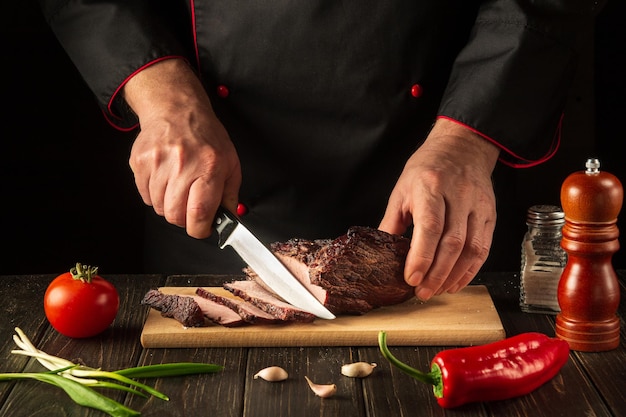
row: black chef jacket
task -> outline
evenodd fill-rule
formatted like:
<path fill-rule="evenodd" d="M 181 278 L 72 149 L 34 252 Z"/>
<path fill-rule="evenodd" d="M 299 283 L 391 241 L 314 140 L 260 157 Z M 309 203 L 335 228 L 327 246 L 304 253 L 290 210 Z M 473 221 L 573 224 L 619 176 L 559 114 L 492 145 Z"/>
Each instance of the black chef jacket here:
<path fill-rule="evenodd" d="M 215 112 L 227 129 L 240 157 L 243 177 L 239 200 L 249 209 L 244 220 L 264 242 L 301 238 L 326 238 L 339 236 L 351 225 L 377 226 L 384 212 L 388 196 L 408 157 L 426 136 L 436 117 L 445 117 L 464 124 L 501 148 L 501 161 L 512 166 L 533 166 L 551 157 L 558 147 L 560 119 L 576 63 L 575 36 L 579 22 L 592 16 L 594 1 L 571 0 L 567 1 L 373 0 L 346 1 L 326 0 L 210 0 L 156 2 L 152 0 L 88 1 L 42 0 L 43 11 L 51 27 L 95 95 L 110 123 L 121 129 L 134 129 L 138 123 L 119 93 L 124 84 L 136 71 L 168 57 L 183 57 L 197 71 L 210 96 Z M 146 241 L 148 272 L 181 273 L 237 273 L 241 266 L 229 250 L 219 251 L 214 237 L 201 241 L 188 237 L 183 229 L 165 223 L 163 219 L 151 213 Z"/>

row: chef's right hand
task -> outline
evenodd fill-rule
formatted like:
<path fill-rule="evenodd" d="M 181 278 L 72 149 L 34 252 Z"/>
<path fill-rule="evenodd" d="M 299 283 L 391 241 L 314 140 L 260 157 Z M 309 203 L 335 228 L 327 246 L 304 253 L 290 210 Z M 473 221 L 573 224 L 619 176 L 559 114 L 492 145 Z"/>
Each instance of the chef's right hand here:
<path fill-rule="evenodd" d="M 124 96 L 128 104 L 138 116 L 141 130 L 133 144 L 129 160 L 138 190 L 144 202 L 153 207 L 156 213 L 164 217 L 168 222 L 185 228 L 188 234 L 195 238 L 206 238 L 211 234 L 213 221 L 217 208 L 221 204 L 232 211 L 236 210 L 239 188 L 241 184 L 241 169 L 238 156 L 226 130 L 214 114 L 209 98 L 196 75 L 183 60 L 167 59 L 144 69 L 128 81 L 124 88 Z"/>

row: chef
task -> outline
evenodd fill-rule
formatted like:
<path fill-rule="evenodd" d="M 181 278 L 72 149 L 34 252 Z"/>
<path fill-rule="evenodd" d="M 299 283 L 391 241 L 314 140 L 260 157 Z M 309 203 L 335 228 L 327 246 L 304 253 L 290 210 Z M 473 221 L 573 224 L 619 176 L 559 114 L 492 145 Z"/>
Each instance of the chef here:
<path fill-rule="evenodd" d="M 173 273 L 238 273 L 243 265 L 233 251 L 218 249 L 211 224 L 219 203 L 236 212 L 263 242 L 282 241 L 293 238 L 336 238 L 353 225 L 373 226 L 392 233 L 412 236 L 404 274 L 420 299 L 461 289 L 471 281 L 488 256 L 497 215 L 491 175 L 497 162 L 516 167 L 530 167 L 548 160 L 557 151 L 562 113 L 576 65 L 575 34 L 582 21 L 591 18 L 595 1 L 482 1 L 454 0 L 266 1 L 209 0 L 156 2 L 148 0 L 90 1 L 42 0 L 42 8 L 49 24 L 93 92 L 107 119 L 117 128 L 138 130 L 129 160 L 141 198 L 150 208 L 146 239 L 146 272 Z"/>

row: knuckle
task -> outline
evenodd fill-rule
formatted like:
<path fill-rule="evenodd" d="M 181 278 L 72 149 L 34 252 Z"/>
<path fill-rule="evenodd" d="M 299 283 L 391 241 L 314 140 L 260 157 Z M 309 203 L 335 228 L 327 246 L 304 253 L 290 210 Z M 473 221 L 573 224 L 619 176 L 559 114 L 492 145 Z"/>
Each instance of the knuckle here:
<path fill-rule="evenodd" d="M 442 237 L 442 244 L 449 252 L 454 253 L 460 253 L 465 248 L 466 244 L 464 237 L 460 234 L 456 233 L 454 234 L 449 234 Z"/>
<path fill-rule="evenodd" d="M 439 235 L 443 232 L 444 226 L 444 218 L 434 215 L 426 215 L 420 218 L 420 225 L 423 230 L 427 233 L 433 235 Z"/>
<path fill-rule="evenodd" d="M 480 242 L 476 240 L 470 240 L 466 246 L 465 249 L 469 256 L 473 258 L 479 258 L 483 256 L 485 251 L 485 249 L 481 242 Z"/>
<path fill-rule="evenodd" d="M 440 288 L 441 284 L 445 282 L 448 277 L 448 275 L 440 274 L 432 274 L 428 276 L 428 282 L 435 285 L 432 286 L 433 289 Z"/>
<path fill-rule="evenodd" d="M 166 220 L 170 223 L 178 226 L 183 227 L 185 226 L 185 216 L 181 216 L 176 214 L 167 213 L 165 216 Z"/>
<path fill-rule="evenodd" d="M 471 259 L 475 259 L 482 264 L 486 260 L 488 256 L 491 248 L 482 241 L 478 239 L 473 239 L 468 242 L 464 250 Z"/>
<path fill-rule="evenodd" d="M 191 219 L 195 222 L 203 222 L 209 219 L 209 211 L 207 206 L 203 204 L 190 204 L 187 208 L 187 217 Z"/>

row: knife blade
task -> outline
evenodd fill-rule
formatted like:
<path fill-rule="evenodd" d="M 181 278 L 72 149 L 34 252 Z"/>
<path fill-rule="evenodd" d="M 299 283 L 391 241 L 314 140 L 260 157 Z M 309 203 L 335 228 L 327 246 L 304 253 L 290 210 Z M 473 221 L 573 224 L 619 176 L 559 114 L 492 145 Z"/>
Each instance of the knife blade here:
<path fill-rule="evenodd" d="M 233 214 L 225 208 L 219 206 L 214 223 L 214 227 L 218 234 L 218 245 L 222 249 L 230 245 L 238 254 L 269 288 L 291 305 L 324 319 L 332 319 L 336 317 L 324 305 L 307 290 L 304 286 L 256 236 Z"/>

